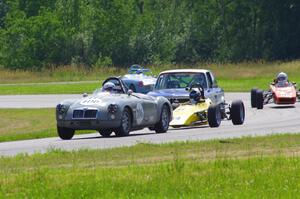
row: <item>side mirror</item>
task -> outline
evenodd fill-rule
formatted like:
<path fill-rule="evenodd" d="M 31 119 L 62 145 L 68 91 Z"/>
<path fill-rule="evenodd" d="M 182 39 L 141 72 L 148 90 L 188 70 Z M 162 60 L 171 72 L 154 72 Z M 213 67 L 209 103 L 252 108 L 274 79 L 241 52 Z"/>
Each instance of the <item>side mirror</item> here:
<path fill-rule="evenodd" d="M 83 93 L 82 97 L 83 96 L 84 97 L 88 97 L 88 94 L 87 93 Z"/>
<path fill-rule="evenodd" d="M 128 96 L 131 96 L 133 92 L 130 88 L 127 92 Z"/>

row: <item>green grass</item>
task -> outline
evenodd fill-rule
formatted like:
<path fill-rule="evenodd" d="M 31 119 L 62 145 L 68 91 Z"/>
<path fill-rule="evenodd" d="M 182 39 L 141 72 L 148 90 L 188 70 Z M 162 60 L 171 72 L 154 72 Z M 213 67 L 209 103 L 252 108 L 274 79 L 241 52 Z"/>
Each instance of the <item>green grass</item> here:
<path fill-rule="evenodd" d="M 114 67 L 110 67 L 86 69 L 82 67 L 66 66 L 60 68 L 52 69 L 48 69 L 41 71 L 11 71 L 3 69 L 0 69 L 0 95 L 9 94 L 42 94 L 65 93 L 91 93 L 97 88 L 99 88 L 102 81 L 109 76 L 116 76 L 125 74 L 127 70 L 124 68 L 118 69 Z M 226 91 L 247 92 L 253 87 L 257 87 L 267 89 L 269 84 L 278 72 L 284 71 L 288 74 L 291 81 L 300 82 L 300 61 L 283 62 L 246 62 L 234 64 L 211 64 L 207 63 L 188 66 L 186 65 L 169 65 L 149 66 L 155 75 L 164 70 L 182 68 L 203 68 L 212 70 L 215 74 L 221 87 Z M 45 84 L 44 85 L 38 84 L 34 85 L 30 84 L 24 85 L 23 83 L 69 82 L 67 81 L 99 81 L 97 82 L 84 82 L 77 84 L 63 84 L 59 83 Z"/>
<path fill-rule="evenodd" d="M 54 108 L 50 109 L 0 109 L 0 142 L 21 140 L 41 138 L 52 137 L 56 137 L 57 135 L 56 129 L 55 110 Z M 76 131 L 76 134 L 90 133 L 93 131 Z"/>
<path fill-rule="evenodd" d="M 290 135 L 289 134 L 261 137 L 194 142 L 181 142 L 161 145 L 141 144 L 131 147 L 102 150 L 81 150 L 77 152 L 68 152 L 57 150 L 52 150 L 46 154 L 24 155 L 19 155 L 15 157 L 0 157 L 0 197 L 5 198 L 9 197 L 14 198 L 125 198 L 251 198 L 296 198 L 300 191 L 300 161 L 299 152 L 300 135 Z"/>
<path fill-rule="evenodd" d="M 0 94 L 5 95 L 29 94 L 74 94 L 87 93 L 91 93 L 98 88 L 99 88 L 102 82 L 98 81 L 100 82 L 88 82 L 74 83 L 68 84 L 62 83 L 52 84 L 54 83 L 48 84 L 38 84 L 34 85 L 30 84 L 28 85 L 24 84 L 16 85 L 1 85 L 0 83 Z"/>

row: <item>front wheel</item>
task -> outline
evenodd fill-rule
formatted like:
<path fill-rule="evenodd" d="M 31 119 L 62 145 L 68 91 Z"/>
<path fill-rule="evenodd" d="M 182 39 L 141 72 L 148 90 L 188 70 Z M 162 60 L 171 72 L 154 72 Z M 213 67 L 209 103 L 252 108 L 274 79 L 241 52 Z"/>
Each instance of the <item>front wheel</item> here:
<path fill-rule="evenodd" d="M 251 89 L 251 106 L 252 108 L 256 108 L 257 107 L 257 103 L 256 96 L 257 90 L 258 89 L 255 88 Z"/>
<path fill-rule="evenodd" d="M 240 100 L 236 100 L 238 101 L 233 101 L 230 109 L 230 114 L 232 121 L 233 124 L 236 125 L 240 125 L 244 123 L 245 115 L 245 110 L 243 102 Z"/>
<path fill-rule="evenodd" d="M 256 95 L 257 110 L 258 109 L 263 109 L 264 104 L 263 91 L 261 90 L 257 90 Z"/>
<path fill-rule="evenodd" d="M 99 130 L 100 135 L 103 137 L 110 137 L 111 133 L 112 135 L 112 130 L 106 129 L 101 129 L 103 130 Z"/>
<path fill-rule="evenodd" d="M 129 135 L 130 129 L 131 129 L 132 119 L 131 114 L 128 108 L 125 108 L 122 114 L 121 119 L 121 123 L 120 125 L 115 131 L 116 136 L 121 137 L 121 136 L 125 136 Z"/>
<path fill-rule="evenodd" d="M 74 137 L 75 130 L 73 129 L 62 127 L 57 126 L 57 132 L 60 138 L 64 140 L 68 140 L 72 139 L 73 135 Z"/>
<path fill-rule="evenodd" d="M 159 122 L 156 124 L 155 125 L 154 129 L 156 133 L 164 133 L 168 131 L 170 120 L 170 111 L 167 105 L 165 105 L 167 104 L 163 105 L 161 113 Z"/>
<path fill-rule="evenodd" d="M 218 104 L 211 104 L 208 109 L 208 120 L 209 126 L 213 128 L 215 127 L 219 127 L 221 123 L 222 117 L 220 107 Z"/>

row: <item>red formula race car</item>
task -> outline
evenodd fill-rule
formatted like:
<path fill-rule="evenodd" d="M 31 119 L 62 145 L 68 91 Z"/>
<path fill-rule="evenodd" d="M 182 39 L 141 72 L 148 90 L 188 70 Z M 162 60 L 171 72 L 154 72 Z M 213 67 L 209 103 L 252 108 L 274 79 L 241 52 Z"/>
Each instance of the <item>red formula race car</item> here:
<path fill-rule="evenodd" d="M 291 105 L 296 103 L 296 101 L 300 99 L 300 92 L 298 89 L 297 91 L 296 83 L 292 82 L 292 83 L 287 80 L 287 74 L 283 73 L 279 73 L 276 79 L 270 85 L 270 89 L 267 91 L 260 90 L 254 87 L 251 91 L 251 107 L 253 108 L 262 109 L 265 104 L 271 103 L 287 105 Z M 286 76 L 286 77 L 282 78 L 280 77 L 282 76 Z"/>

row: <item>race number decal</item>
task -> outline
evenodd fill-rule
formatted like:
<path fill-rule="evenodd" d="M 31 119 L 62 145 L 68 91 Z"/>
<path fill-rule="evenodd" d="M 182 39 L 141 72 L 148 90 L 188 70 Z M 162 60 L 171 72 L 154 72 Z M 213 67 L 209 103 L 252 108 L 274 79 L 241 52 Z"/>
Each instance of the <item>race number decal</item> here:
<path fill-rule="evenodd" d="M 138 102 L 136 109 L 136 118 L 138 126 L 140 124 L 141 124 L 144 118 L 144 111 L 142 105 L 139 103 Z"/>
<path fill-rule="evenodd" d="M 98 104 L 102 102 L 101 99 L 100 99 L 96 97 L 90 97 L 92 98 L 85 99 L 80 102 L 80 104 L 85 105 L 93 105 Z"/>

